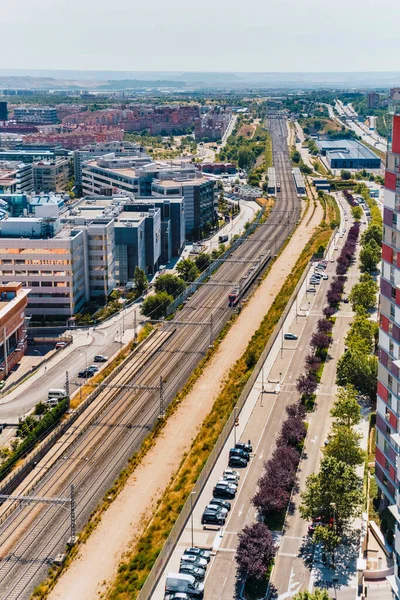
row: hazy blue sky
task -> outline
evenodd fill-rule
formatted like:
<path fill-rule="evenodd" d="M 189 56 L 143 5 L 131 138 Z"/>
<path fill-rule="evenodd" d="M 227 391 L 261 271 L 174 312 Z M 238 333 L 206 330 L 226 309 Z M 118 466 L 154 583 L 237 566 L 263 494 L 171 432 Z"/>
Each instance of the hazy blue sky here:
<path fill-rule="evenodd" d="M 1 68 L 95 69 L 100 70 L 306 71 L 376 71 L 400 69 L 400 0 L 220 0 L 2 0 L 2 55 Z"/>

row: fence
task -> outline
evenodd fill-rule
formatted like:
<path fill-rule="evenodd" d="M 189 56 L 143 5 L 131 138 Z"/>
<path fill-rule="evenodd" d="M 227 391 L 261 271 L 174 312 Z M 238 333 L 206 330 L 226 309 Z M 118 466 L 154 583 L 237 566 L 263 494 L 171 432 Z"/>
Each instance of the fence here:
<path fill-rule="evenodd" d="M 195 498 L 199 498 L 203 488 L 211 473 L 222 449 L 225 444 L 234 425 L 235 418 L 239 415 L 261 371 L 263 365 L 277 338 L 285 320 L 295 302 L 298 293 L 308 274 L 310 265 L 307 265 L 291 296 L 291 297 L 278 322 L 256 365 L 241 394 L 235 407 L 228 419 L 199 477 L 193 489 L 196 495 Z M 138 600 L 148 600 L 151 596 L 167 564 L 179 538 L 182 533 L 190 515 L 192 506 L 190 496 L 184 506 L 150 572 L 138 596 Z"/>
<path fill-rule="evenodd" d="M 10 473 L 3 481 L 0 489 L 0 493 L 5 494 L 10 494 L 29 473 L 34 467 L 44 456 L 52 446 L 78 418 L 88 407 L 114 378 L 115 376 L 119 374 L 129 361 L 133 359 L 136 353 L 131 353 L 100 383 L 102 384 L 87 396 L 87 397 L 69 417 L 67 420 L 62 423 L 49 435 L 44 440 L 41 446 L 29 454 L 24 464 Z M 102 412 L 114 398 L 118 391 L 116 388 L 115 391 L 101 409 Z M 85 429 L 91 424 L 92 420 L 98 417 L 102 413 L 96 412 L 88 421 L 85 425 Z M 157 332 L 153 331 L 142 343 L 137 346 L 137 350 L 141 348 L 142 344 Z M 8 515 L 12 506 L 0 519 L 0 525 Z M 42 476 L 46 474 L 47 470 L 41 470 Z M 126 347 L 120 350 L 122 354 L 126 349 Z M 24 494 L 28 494 L 29 490 L 25 490 Z M 40 480 L 35 480 L 35 484 L 39 481 Z"/>

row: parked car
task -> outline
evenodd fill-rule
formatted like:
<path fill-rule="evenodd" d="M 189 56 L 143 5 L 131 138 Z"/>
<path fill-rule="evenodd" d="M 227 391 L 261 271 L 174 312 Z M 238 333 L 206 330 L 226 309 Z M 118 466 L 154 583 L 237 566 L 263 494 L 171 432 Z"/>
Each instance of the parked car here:
<path fill-rule="evenodd" d="M 239 442 L 235 444 L 236 449 L 237 448 L 240 448 L 250 453 L 253 451 L 252 445 L 250 440 L 249 439 L 247 443 L 243 442 Z"/>
<path fill-rule="evenodd" d="M 87 369 L 85 369 L 79 372 L 78 373 L 78 377 L 81 378 L 86 378 L 90 375 Z"/>
<path fill-rule="evenodd" d="M 348 297 L 344 297 L 343 300 L 343 302 L 347 304 L 348 302 L 349 304 L 349 298 Z"/>
<path fill-rule="evenodd" d="M 183 593 L 188 595 L 192 598 L 202 599 L 204 596 L 204 584 L 199 582 L 191 575 L 187 574 L 171 572 L 167 574 L 165 586 L 165 590 L 166 594 L 172 594 L 172 597 L 176 597 L 176 593 Z"/>
<path fill-rule="evenodd" d="M 222 479 L 223 481 L 227 481 L 236 485 L 237 487 L 238 483 L 238 478 L 234 475 L 229 473 L 225 474 L 224 472 Z"/>
<path fill-rule="evenodd" d="M 231 448 L 229 453 L 229 457 L 234 456 L 238 456 L 245 459 L 248 462 L 250 459 L 250 454 L 247 452 L 241 449 L 237 448 Z"/>
<path fill-rule="evenodd" d="M 197 566 L 187 562 L 181 562 L 179 572 L 182 573 L 191 575 L 198 581 L 203 581 L 205 576 L 206 571 L 206 567 L 203 567 Z"/>
<path fill-rule="evenodd" d="M 233 455 L 229 457 L 229 467 L 236 467 L 243 468 L 247 466 L 247 461 L 246 459 L 239 456 L 238 456 Z"/>
<path fill-rule="evenodd" d="M 228 467 L 228 468 L 225 469 L 223 473 L 223 476 L 227 475 L 231 475 L 235 476 L 237 481 L 240 479 L 240 473 L 237 471 L 233 470 L 233 469 Z"/>
<path fill-rule="evenodd" d="M 181 563 L 183 562 L 206 568 L 208 563 L 206 559 L 202 558 L 201 556 L 189 555 L 183 555 L 181 558 Z"/>
<path fill-rule="evenodd" d="M 109 358 L 103 355 L 95 355 L 93 360 L 95 361 L 93 362 L 107 362 Z"/>
<path fill-rule="evenodd" d="M 225 484 L 217 483 L 214 488 L 213 491 L 213 496 L 216 498 L 230 499 L 234 499 L 236 494 L 236 489 L 230 486 Z"/>
<path fill-rule="evenodd" d="M 183 556 L 184 557 L 188 555 L 198 556 L 204 559 L 208 562 L 210 561 L 211 557 L 210 551 L 202 549 L 198 547 L 192 547 L 190 548 L 185 549 Z"/>
<path fill-rule="evenodd" d="M 217 512 L 215 513 L 220 513 L 224 516 L 226 517 L 228 510 L 225 508 L 211 504 L 208 504 L 205 510 L 210 511 Z"/>
<path fill-rule="evenodd" d="M 164 596 L 164 600 L 190 600 L 193 598 L 189 594 L 182 592 L 169 593 L 167 592 Z"/>
<path fill-rule="evenodd" d="M 309 280 L 309 284 L 312 285 L 319 285 L 320 283 L 319 279 L 313 277 Z"/>
<path fill-rule="evenodd" d="M 310 287 L 306 289 L 306 293 L 316 293 L 316 288 L 315 288 Z"/>
<path fill-rule="evenodd" d="M 99 368 L 97 365 L 90 365 L 88 368 L 89 371 L 96 372 L 100 369 Z"/>
<path fill-rule="evenodd" d="M 232 481 L 228 481 L 228 480 L 224 478 L 220 478 L 217 483 L 227 483 L 229 484 L 237 490 L 238 486 L 238 484 L 236 482 Z"/>
<path fill-rule="evenodd" d="M 284 334 L 284 339 L 287 340 L 298 340 L 298 336 L 292 333 L 289 332 Z"/>
<path fill-rule="evenodd" d="M 323 280 L 328 280 L 329 278 L 330 277 L 326 274 L 323 275 Z"/>
<path fill-rule="evenodd" d="M 212 525 L 223 526 L 225 523 L 225 515 L 221 512 L 214 511 L 206 509 L 203 513 L 201 520 L 201 525 Z M 205 560 L 196 557 L 191 557 L 198 561 Z"/>
<path fill-rule="evenodd" d="M 231 504 L 229 501 L 221 499 L 222 498 L 212 498 L 212 499 L 209 504 L 212 505 L 218 506 L 222 508 L 224 508 L 229 512 L 231 509 Z"/>

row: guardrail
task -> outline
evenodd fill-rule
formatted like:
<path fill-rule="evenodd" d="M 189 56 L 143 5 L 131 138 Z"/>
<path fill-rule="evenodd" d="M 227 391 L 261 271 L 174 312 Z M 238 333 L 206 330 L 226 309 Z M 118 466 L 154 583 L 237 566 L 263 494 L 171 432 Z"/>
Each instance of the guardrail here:
<path fill-rule="evenodd" d="M 298 293 L 307 276 L 311 263 L 308 263 L 287 304 L 275 328 L 239 398 L 235 408 L 230 415 L 206 463 L 193 489 L 196 494 L 195 498 L 199 498 L 204 486 L 208 479 L 214 467 L 222 449 L 226 442 L 231 432 L 234 425 L 235 419 L 240 413 L 261 371 L 262 367 L 278 336 L 283 324 L 294 304 Z M 181 535 L 190 516 L 192 506 L 190 497 L 188 498 L 149 574 L 138 596 L 138 600 L 148 600 L 151 596 L 170 558 L 178 540 Z"/>

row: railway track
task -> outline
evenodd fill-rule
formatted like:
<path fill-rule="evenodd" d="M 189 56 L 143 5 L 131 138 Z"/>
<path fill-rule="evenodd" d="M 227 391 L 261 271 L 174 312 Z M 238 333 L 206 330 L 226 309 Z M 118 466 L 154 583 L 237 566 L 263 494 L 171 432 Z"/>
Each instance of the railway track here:
<path fill-rule="evenodd" d="M 162 325 L 161 332 L 169 332 L 168 339 L 153 352 L 145 343 L 140 368 L 129 367 L 123 376 L 125 384 L 154 388 L 146 390 L 125 389 L 116 394 L 109 389 L 102 392 L 107 400 L 100 415 L 90 422 L 82 423 L 82 427 L 72 444 L 60 451 L 58 460 L 47 468 L 45 461 L 39 465 L 47 470 L 45 476 L 29 491 L 30 495 L 53 497 L 69 497 L 70 485 L 74 484 L 76 492 L 76 522 L 78 532 L 85 524 L 90 514 L 126 464 L 128 458 L 137 450 L 159 416 L 160 398 L 156 388 L 162 376 L 164 383 L 164 401 L 167 406 L 187 380 L 193 370 L 207 350 L 210 340 L 210 314 L 213 318 L 213 333 L 215 338 L 231 316 L 233 311 L 228 305 L 229 287 L 203 285 L 179 312 L 177 320 L 197 322 L 205 325 L 176 325 L 173 320 Z M 0 600 L 10 600 L 28 598 L 36 584 L 46 575 L 47 569 L 56 554 L 63 551 L 70 534 L 68 506 L 50 505 L 25 505 L 20 506 L 9 515 L 0 526 Z M 233 257 L 238 260 L 257 260 L 262 253 L 276 251 L 291 232 L 299 216 L 299 203 L 293 180 L 286 142 L 286 123 L 281 119 L 270 119 L 275 167 L 281 179 L 281 191 L 266 223 L 260 226 L 253 235 L 234 252 Z M 248 270 L 250 264 L 226 261 L 209 280 L 214 283 L 225 282 L 235 284 Z M 17 493 L 24 494 L 23 483 Z"/>

